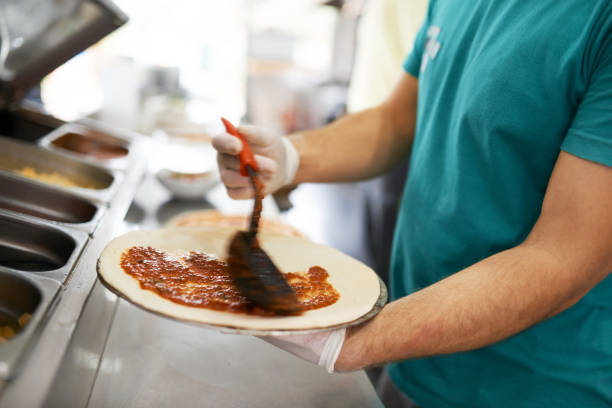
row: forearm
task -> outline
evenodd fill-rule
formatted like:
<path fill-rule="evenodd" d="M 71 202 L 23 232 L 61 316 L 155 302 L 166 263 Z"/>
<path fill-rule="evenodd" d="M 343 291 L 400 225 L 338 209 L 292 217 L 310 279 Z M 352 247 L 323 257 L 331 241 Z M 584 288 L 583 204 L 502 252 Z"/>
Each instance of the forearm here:
<path fill-rule="evenodd" d="M 295 179 L 296 183 L 305 182 L 328 182 L 360 180 L 378 175 L 387 170 L 400 160 L 409 150 L 410 137 L 405 135 L 397 135 L 392 123 L 386 119 L 386 113 L 383 108 L 378 107 L 347 116 L 323 128 L 298 133 L 289 137 L 300 155 L 300 164 Z"/>
<path fill-rule="evenodd" d="M 464 351 L 486 346 L 511 336 L 570 307 L 612 272 L 612 213 L 608 210 L 612 196 L 612 168 L 561 152 L 549 181 L 540 216 L 523 244 L 491 256 L 437 283 L 388 305 L 371 321 L 349 332 L 335 369 L 346 370 L 391 361 Z"/>
<path fill-rule="evenodd" d="M 348 370 L 381 363 L 470 350 L 486 346 L 511 336 L 571 306 L 596 283 L 562 265 L 558 258 L 543 250 L 527 245 L 522 245 L 490 257 L 433 285 L 388 305 L 371 321 L 350 331 L 336 365 L 337 370 Z"/>
<path fill-rule="evenodd" d="M 394 91 L 386 102 L 375 108 L 347 116 L 323 128 L 297 133 L 289 137 L 298 152 L 300 159 L 300 163 L 294 182 L 330 182 L 358 180 L 376 176 L 388 170 L 409 153 L 413 140 L 416 122 L 418 83 L 417 79 L 405 73 Z"/>

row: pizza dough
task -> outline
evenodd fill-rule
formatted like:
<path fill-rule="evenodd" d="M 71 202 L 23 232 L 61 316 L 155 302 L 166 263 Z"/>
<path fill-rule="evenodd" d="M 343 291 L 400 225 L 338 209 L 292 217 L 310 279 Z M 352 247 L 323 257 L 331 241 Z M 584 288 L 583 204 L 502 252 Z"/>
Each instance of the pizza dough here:
<path fill-rule="evenodd" d="M 360 262 L 332 248 L 314 243 L 307 240 L 263 231 L 258 236 L 259 242 L 282 272 L 302 272 L 315 265 L 325 268 L 329 274 L 329 281 L 340 294 L 340 299 L 332 305 L 319 309 L 308 311 L 298 316 L 279 316 L 269 317 L 223 312 L 208 309 L 184 306 L 163 298 L 151 291 L 141 289 L 139 282 L 120 267 L 121 254 L 132 246 L 149 246 L 179 257 L 194 251 L 202 252 L 225 259 L 227 246 L 235 229 L 215 227 L 183 227 L 146 231 L 133 231 L 114 239 L 104 249 L 98 261 L 98 273 L 102 281 L 117 294 L 150 311 L 173 318 L 239 331 L 244 330 L 253 332 L 286 331 L 324 329 L 348 324 L 371 312 L 380 300 L 381 292 L 386 301 L 386 291 L 375 272 Z"/>
<path fill-rule="evenodd" d="M 206 210 L 200 210 L 185 212 L 174 217 L 167 222 L 166 226 L 173 227 L 217 226 L 230 227 L 237 229 L 247 229 L 250 215 L 230 215 L 221 213 L 217 210 L 208 209 Z M 280 221 L 265 217 L 261 217 L 259 230 L 274 232 L 279 234 L 298 237 L 305 238 L 304 234 L 295 228 Z"/>

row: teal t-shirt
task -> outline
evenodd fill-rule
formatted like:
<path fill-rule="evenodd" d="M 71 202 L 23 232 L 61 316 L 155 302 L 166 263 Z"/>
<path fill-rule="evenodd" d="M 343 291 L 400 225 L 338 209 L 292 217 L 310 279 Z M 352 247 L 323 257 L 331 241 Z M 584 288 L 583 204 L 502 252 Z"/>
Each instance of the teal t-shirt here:
<path fill-rule="evenodd" d="M 417 127 L 393 248 L 391 272 L 391 294 L 394 300 L 427 286 L 500 251 L 518 245 L 528 235 L 540 213 L 547 183 L 560 150 L 612 167 L 612 0 L 432 0 L 424 26 L 416 38 L 415 48 L 405 62 L 405 71 L 419 79 Z M 502 342 L 474 351 L 390 364 L 389 371 L 393 381 L 422 407 L 518 408 L 523 407 L 612 407 L 612 277 L 608 277 L 568 310 Z"/>

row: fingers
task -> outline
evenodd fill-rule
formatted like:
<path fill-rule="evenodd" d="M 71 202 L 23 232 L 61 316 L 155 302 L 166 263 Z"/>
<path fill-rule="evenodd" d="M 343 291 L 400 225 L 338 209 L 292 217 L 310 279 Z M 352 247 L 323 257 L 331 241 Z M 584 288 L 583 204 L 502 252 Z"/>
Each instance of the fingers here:
<path fill-rule="evenodd" d="M 254 193 L 249 178 L 239 174 L 239 162 L 236 157 L 226 154 L 218 154 L 217 159 L 219 166 L 221 180 L 225 186 L 229 197 L 233 199 L 249 199 L 254 197 Z M 261 180 L 265 185 L 273 176 L 273 171 L 271 174 L 270 170 L 275 170 L 276 164 L 273 160 L 260 156 L 255 156 L 260 168 L 259 176 Z"/>
<path fill-rule="evenodd" d="M 237 130 L 244 136 L 249 144 L 254 147 L 260 147 L 269 145 L 274 140 L 274 135 L 270 131 L 251 125 L 245 125 L 239 127 Z M 219 152 L 233 155 L 237 155 L 242 149 L 242 143 L 238 138 L 227 133 L 222 133 L 213 137 L 212 142 L 213 147 Z"/>
<path fill-rule="evenodd" d="M 223 169 L 220 173 L 221 180 L 225 186 L 229 197 L 233 199 L 250 199 L 254 197 L 254 192 L 248 177 L 241 176 L 237 170 Z M 262 181 L 265 185 L 267 181 L 267 177 L 261 177 Z M 267 190 L 264 186 L 264 195 L 267 195 Z"/>
<path fill-rule="evenodd" d="M 223 153 L 219 153 L 217 156 L 217 162 L 220 170 L 226 169 L 238 171 L 240 166 L 239 159 L 235 156 L 228 154 Z"/>
<path fill-rule="evenodd" d="M 239 172 L 239 163 L 236 157 L 224 154 L 218 154 L 217 159 L 219 166 L 221 180 L 225 186 L 229 197 L 233 199 L 245 199 L 252 198 L 254 195 L 248 178 L 240 175 Z"/>
<path fill-rule="evenodd" d="M 274 134 L 270 130 L 251 125 L 243 125 L 237 128 L 238 132 L 245 136 L 247 142 L 253 146 L 267 146 L 272 142 L 274 138 Z"/>
<path fill-rule="evenodd" d="M 255 159 L 258 167 L 260 176 L 264 179 L 268 178 L 278 171 L 278 163 L 274 160 L 265 156 L 255 155 Z"/>
<path fill-rule="evenodd" d="M 225 168 L 221 168 L 220 171 L 220 178 L 224 185 L 228 188 L 251 188 L 251 184 L 249 178 L 244 176 L 240 175 L 238 170 L 233 170 Z M 264 184 L 264 185 L 270 181 L 270 176 L 265 174 L 260 174 L 260 179 Z M 266 190 L 264 187 L 264 192 Z"/>
<path fill-rule="evenodd" d="M 212 144 L 217 151 L 217 160 L 221 179 L 227 190 L 228 195 L 233 199 L 248 199 L 253 198 L 254 194 L 249 178 L 239 175 L 240 164 L 238 155 L 242 149 L 242 143 L 238 138 L 227 133 L 222 133 L 213 137 Z M 238 130 L 246 139 L 255 152 L 259 147 L 262 151 L 274 141 L 274 135 L 270 132 L 254 126 L 240 126 Z M 273 180 L 279 169 L 279 165 L 276 160 L 266 156 L 255 154 L 255 158 L 258 168 L 258 174 L 264 185 L 268 185 Z"/>
<path fill-rule="evenodd" d="M 229 187 L 225 185 L 228 196 L 233 199 L 240 200 L 250 199 L 254 198 L 254 192 L 250 183 L 246 186 L 234 187 Z M 265 196 L 269 194 L 268 189 L 264 187 L 263 194 Z"/>
<path fill-rule="evenodd" d="M 235 200 L 244 200 L 253 198 L 254 195 L 252 190 L 249 186 L 244 188 L 226 188 L 227 193 L 229 197 Z"/>
<path fill-rule="evenodd" d="M 259 171 L 259 175 L 262 179 L 263 182 L 271 179 L 278 169 L 278 164 L 273 160 L 265 156 L 255 155 L 255 159 L 257 163 Z M 221 172 L 225 170 L 230 170 L 234 172 L 238 175 L 240 164 L 239 159 L 235 156 L 218 153 L 217 158 L 218 166 Z M 248 181 L 246 177 L 243 178 Z"/>
<path fill-rule="evenodd" d="M 213 137 L 212 141 L 212 145 L 214 149 L 221 153 L 232 155 L 238 155 L 242 149 L 242 142 L 238 138 L 227 133 L 222 133 Z"/>

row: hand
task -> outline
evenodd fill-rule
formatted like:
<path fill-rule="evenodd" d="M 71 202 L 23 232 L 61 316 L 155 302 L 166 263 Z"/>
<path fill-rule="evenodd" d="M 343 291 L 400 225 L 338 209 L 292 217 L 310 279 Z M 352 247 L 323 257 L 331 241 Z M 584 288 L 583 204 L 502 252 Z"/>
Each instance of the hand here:
<path fill-rule="evenodd" d="M 331 331 L 314 333 L 313 334 L 297 335 L 260 336 L 260 338 L 269 343 L 305 360 L 323 367 L 330 373 L 334 372 L 335 365 L 343 345 L 346 333 L 346 328 Z"/>
<path fill-rule="evenodd" d="M 237 130 L 245 137 L 254 154 L 259 170 L 259 174 L 264 185 L 264 195 L 272 193 L 292 182 L 296 174 L 299 163 L 299 157 L 293 145 L 287 137 L 282 137 L 264 129 L 253 126 L 240 126 Z M 248 178 L 240 175 L 238 155 L 242 149 L 242 142 L 237 138 L 225 132 L 213 137 L 212 144 L 217 151 L 217 160 L 221 178 L 227 190 L 229 196 L 234 199 L 245 199 L 252 198 L 254 194 Z"/>

